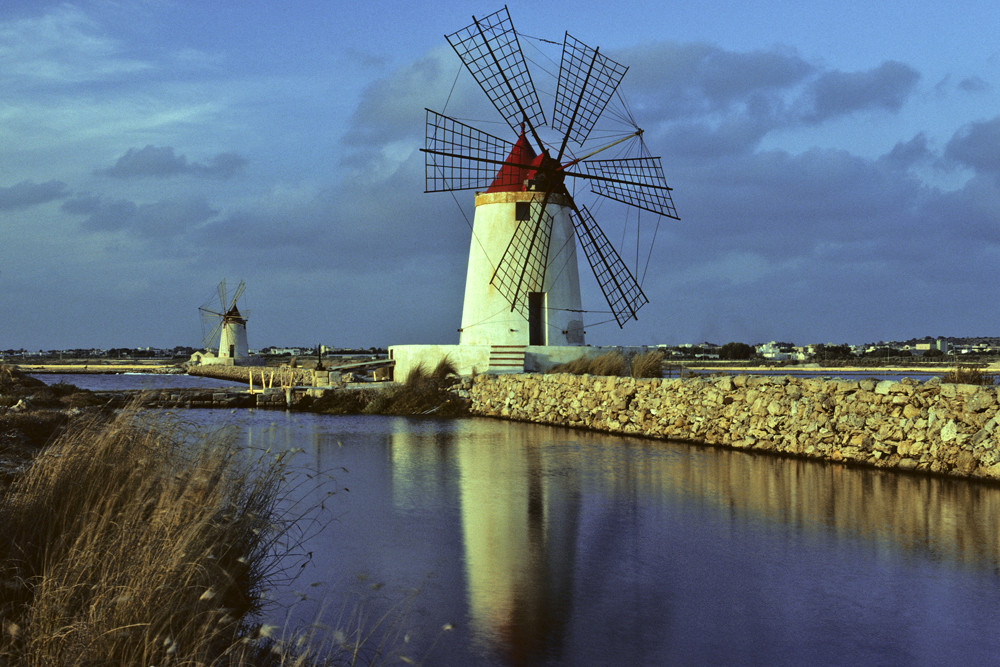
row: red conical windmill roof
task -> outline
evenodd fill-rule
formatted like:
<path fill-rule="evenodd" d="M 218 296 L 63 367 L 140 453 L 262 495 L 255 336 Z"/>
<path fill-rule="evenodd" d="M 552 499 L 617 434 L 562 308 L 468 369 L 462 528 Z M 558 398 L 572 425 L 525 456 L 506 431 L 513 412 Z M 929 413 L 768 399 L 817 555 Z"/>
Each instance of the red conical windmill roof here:
<path fill-rule="evenodd" d="M 509 155 L 486 192 L 513 192 L 525 190 L 525 181 L 532 176 L 535 170 L 527 166 L 532 164 L 536 159 L 536 154 L 527 140 L 524 131 L 523 123 L 519 138 L 515 143 Z"/>

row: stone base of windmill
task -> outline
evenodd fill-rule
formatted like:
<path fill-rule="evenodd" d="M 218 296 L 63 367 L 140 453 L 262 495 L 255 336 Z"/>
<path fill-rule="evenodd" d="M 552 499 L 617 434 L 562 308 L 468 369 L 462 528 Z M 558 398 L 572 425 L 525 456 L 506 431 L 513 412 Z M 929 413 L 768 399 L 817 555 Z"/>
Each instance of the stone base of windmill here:
<path fill-rule="evenodd" d="M 393 375 L 396 381 L 404 381 L 411 370 L 422 365 L 429 374 L 442 360 L 446 359 L 457 369 L 458 375 L 545 372 L 555 366 L 582 358 L 591 358 L 615 351 L 625 354 L 636 354 L 646 352 L 649 348 L 614 346 L 539 346 L 507 345 L 397 345 L 388 347 L 389 359 L 394 361 Z"/>

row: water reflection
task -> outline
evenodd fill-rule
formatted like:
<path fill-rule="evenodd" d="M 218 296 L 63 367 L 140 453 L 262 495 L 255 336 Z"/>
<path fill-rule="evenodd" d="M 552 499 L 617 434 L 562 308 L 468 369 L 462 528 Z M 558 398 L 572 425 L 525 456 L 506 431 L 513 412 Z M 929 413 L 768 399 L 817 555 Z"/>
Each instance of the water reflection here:
<path fill-rule="evenodd" d="M 571 469 L 560 475 L 549 474 L 553 458 L 528 441 L 526 430 L 514 428 L 485 446 L 476 440 L 462 439 L 454 451 L 460 478 L 462 527 L 470 618 L 476 635 L 495 638 L 514 662 L 520 663 L 529 656 L 544 652 L 557 653 L 571 601 L 574 568 L 565 566 L 576 562 L 576 540 L 580 514 L 579 474 Z"/>
<path fill-rule="evenodd" d="M 670 579 L 669 559 L 651 567 L 658 550 L 668 554 L 669 535 L 657 532 L 657 520 L 685 506 L 739 532 L 754 524 L 772 532 L 868 544 L 862 551 L 872 556 L 911 551 L 945 563 L 995 570 L 1000 559 L 1000 541 L 993 527 L 1000 516 L 1000 493 L 992 486 L 753 455 L 741 452 L 592 434 L 520 424 L 494 425 L 492 437 L 483 438 L 473 423 L 433 434 L 431 440 L 408 424 L 398 424 L 392 435 L 394 496 L 400 506 L 412 506 L 415 498 L 441 494 L 448 486 L 441 481 L 457 475 L 469 619 L 474 640 L 488 644 L 512 664 L 564 657 L 563 650 L 580 605 L 600 610 L 604 623 L 614 625 L 617 637 L 649 643 L 651 630 L 668 627 L 678 605 Z M 735 603 L 750 606 L 773 603 L 735 599 Z M 669 530 L 670 519 L 659 525 Z"/>
<path fill-rule="evenodd" d="M 330 529 L 308 548 L 326 560 L 311 563 L 317 577 L 333 582 L 360 572 L 397 590 L 421 584 L 419 611 L 408 630 L 412 646 L 430 647 L 445 622 L 458 628 L 438 645 L 433 664 L 658 664 L 708 661 L 780 664 L 826 661 L 896 662 L 916 657 L 925 662 L 963 657 L 973 662 L 1000 649 L 994 628 L 1000 623 L 1000 539 L 995 528 L 1000 517 L 1000 490 L 995 486 L 754 455 L 747 453 L 490 420 L 433 421 L 392 418 L 340 418 L 260 412 L 246 418 L 247 442 L 256 447 L 305 448 L 309 466 L 337 479 Z"/>

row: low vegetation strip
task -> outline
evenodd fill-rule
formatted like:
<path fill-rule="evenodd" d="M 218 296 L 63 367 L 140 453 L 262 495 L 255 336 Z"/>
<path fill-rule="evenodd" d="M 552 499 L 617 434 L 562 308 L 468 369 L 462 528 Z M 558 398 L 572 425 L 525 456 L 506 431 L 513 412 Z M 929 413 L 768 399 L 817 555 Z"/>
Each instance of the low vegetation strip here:
<path fill-rule="evenodd" d="M 476 414 L 657 438 L 680 439 L 743 449 L 894 468 L 1000 480 L 998 389 L 994 385 L 954 384 L 933 379 L 923 383 L 905 379 L 899 382 L 870 380 L 842 381 L 792 377 L 734 376 L 661 380 L 559 374 L 535 375 L 477 376 L 469 391 L 471 413 Z"/>

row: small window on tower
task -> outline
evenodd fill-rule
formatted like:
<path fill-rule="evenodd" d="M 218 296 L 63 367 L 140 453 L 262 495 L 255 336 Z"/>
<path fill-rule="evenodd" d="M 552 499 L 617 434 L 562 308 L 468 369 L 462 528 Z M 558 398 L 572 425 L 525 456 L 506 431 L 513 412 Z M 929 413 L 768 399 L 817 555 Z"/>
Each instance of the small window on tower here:
<path fill-rule="evenodd" d="M 520 221 L 527 220 L 529 216 L 530 208 L 530 202 L 515 202 L 515 220 Z"/>

